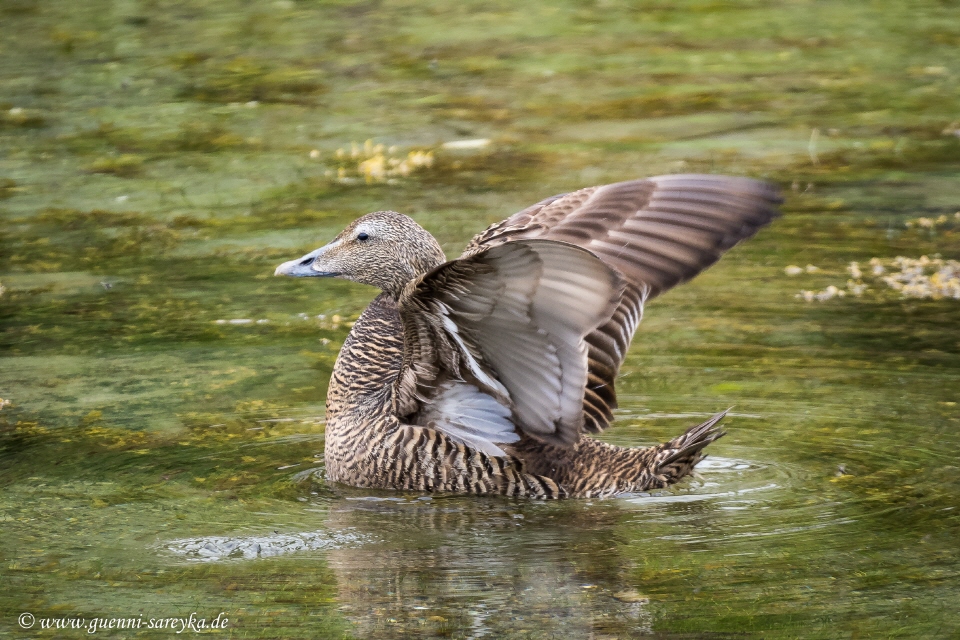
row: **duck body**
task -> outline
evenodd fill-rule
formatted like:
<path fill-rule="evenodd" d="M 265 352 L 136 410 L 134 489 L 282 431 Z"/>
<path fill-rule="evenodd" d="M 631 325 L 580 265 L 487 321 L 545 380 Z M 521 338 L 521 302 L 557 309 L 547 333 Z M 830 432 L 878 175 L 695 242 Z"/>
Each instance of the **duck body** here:
<path fill-rule="evenodd" d="M 538 498 L 593 498 L 666 487 L 688 475 L 703 457 L 703 448 L 723 435 L 718 426 L 724 411 L 664 444 L 642 448 L 617 447 L 589 436 L 609 425 L 616 402 L 614 381 L 648 298 L 695 274 L 776 215 L 777 193 L 769 186 L 750 180 L 710 176 L 668 176 L 596 187 L 549 199 L 479 233 L 459 259 L 447 262 L 434 238 L 411 219 L 394 212 L 377 212 L 358 219 L 327 246 L 277 267 L 277 275 L 340 277 L 379 286 L 382 290 L 351 328 L 333 368 L 327 395 L 325 466 L 327 480 L 360 487 Z M 656 206 L 658 190 L 675 198 Z"/>
<path fill-rule="evenodd" d="M 700 434 L 686 434 L 665 444 L 646 448 L 627 448 L 607 444 L 583 435 L 575 447 L 558 447 L 524 437 L 503 456 L 492 456 L 467 446 L 432 428 L 402 423 L 397 414 L 397 389 L 403 365 L 403 329 L 396 303 L 388 294 L 380 294 L 365 310 L 347 336 L 334 367 L 328 389 L 325 443 L 325 468 L 327 480 L 360 487 L 469 494 L 493 494 L 531 498 L 598 497 L 665 487 L 688 475 L 701 457 L 700 450 L 722 434 L 711 428 L 722 414 L 699 426 Z M 687 452 L 660 466 L 668 457 L 687 446 Z"/>
<path fill-rule="evenodd" d="M 332 373 L 327 398 L 327 419 L 325 439 L 325 471 L 328 480 L 361 487 L 407 490 L 545 497 L 561 497 L 568 494 L 555 482 L 524 473 L 521 464 L 508 456 L 493 457 L 454 441 L 443 433 L 432 428 L 402 423 L 397 414 L 397 388 L 403 364 L 403 332 L 397 305 L 388 294 L 380 294 L 367 308 L 355 324 L 344 343 Z"/>

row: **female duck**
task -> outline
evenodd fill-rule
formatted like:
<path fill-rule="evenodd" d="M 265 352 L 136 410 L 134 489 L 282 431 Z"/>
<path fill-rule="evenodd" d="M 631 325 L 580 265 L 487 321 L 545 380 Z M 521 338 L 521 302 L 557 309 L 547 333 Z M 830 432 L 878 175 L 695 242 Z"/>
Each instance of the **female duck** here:
<path fill-rule="evenodd" d="M 774 187 L 750 179 L 700 175 L 675 175 L 605 185 L 549 198 L 491 226 L 472 240 L 461 257 L 448 262 L 435 239 L 408 216 L 385 210 L 356 219 L 327 246 L 277 267 L 276 275 L 341 278 L 376 286 L 383 290 L 358 319 L 341 349 L 328 388 L 325 454 L 327 479 L 361 487 L 538 497 L 600 497 L 664 487 L 688 475 L 703 456 L 701 449 L 721 436 L 721 413 L 664 444 L 646 448 L 618 448 L 588 436 L 609 426 L 616 403 L 614 383 L 647 300 L 694 276 L 776 216 L 779 198 Z"/>

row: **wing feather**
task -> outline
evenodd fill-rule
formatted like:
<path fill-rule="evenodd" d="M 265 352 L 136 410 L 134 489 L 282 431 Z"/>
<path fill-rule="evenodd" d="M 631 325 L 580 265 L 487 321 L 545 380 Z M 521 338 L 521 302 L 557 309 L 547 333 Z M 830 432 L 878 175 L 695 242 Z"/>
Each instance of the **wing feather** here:
<path fill-rule="evenodd" d="M 595 433 L 609 426 L 616 405 L 615 380 L 643 311 L 644 302 L 689 279 L 718 260 L 722 254 L 779 215 L 777 207 L 781 200 L 777 189 L 771 185 L 746 178 L 693 174 L 664 176 L 600 186 L 548 198 L 488 228 L 473 239 L 464 253 L 464 257 L 506 243 L 533 238 L 558 240 L 584 247 L 625 276 L 628 285 L 614 314 L 585 338 L 588 355 L 587 388 L 583 400 L 584 428 Z"/>
<path fill-rule="evenodd" d="M 432 426 L 456 439 L 494 455 L 503 455 L 498 445 L 515 441 L 519 434 L 503 429 L 503 419 L 490 403 L 498 404 L 519 430 L 544 442 L 567 446 L 577 441 L 584 426 L 584 402 L 588 381 L 588 348 L 583 339 L 614 313 L 623 291 L 623 278 L 586 249 L 549 240 L 524 240 L 494 247 L 445 264 L 408 285 L 398 304 L 404 328 L 405 369 L 415 375 L 402 375 L 399 406 L 414 414 L 415 423 Z M 480 413 L 458 412 L 456 400 L 467 398 L 484 409 Z"/>

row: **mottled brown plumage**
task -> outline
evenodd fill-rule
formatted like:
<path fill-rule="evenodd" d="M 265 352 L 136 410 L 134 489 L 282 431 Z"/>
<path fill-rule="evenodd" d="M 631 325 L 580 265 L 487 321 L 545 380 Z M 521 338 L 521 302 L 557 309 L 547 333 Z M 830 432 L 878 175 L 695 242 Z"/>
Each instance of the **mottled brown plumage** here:
<path fill-rule="evenodd" d="M 437 241 L 411 219 L 395 212 L 378 212 L 359 218 L 327 246 L 277 268 L 277 275 L 340 277 L 377 286 L 383 291 L 361 316 L 344 343 L 328 389 L 326 468 L 328 479 L 363 487 L 538 497 L 599 497 L 668 486 L 692 472 L 705 446 L 723 435 L 717 426 L 725 411 L 667 443 L 650 448 L 624 448 L 602 443 L 586 435 L 609 426 L 616 403 L 614 383 L 647 300 L 692 277 L 777 215 L 778 194 L 771 186 L 748 179 L 681 174 L 594 187 L 545 200 L 476 235 L 460 258 L 446 263 Z"/>

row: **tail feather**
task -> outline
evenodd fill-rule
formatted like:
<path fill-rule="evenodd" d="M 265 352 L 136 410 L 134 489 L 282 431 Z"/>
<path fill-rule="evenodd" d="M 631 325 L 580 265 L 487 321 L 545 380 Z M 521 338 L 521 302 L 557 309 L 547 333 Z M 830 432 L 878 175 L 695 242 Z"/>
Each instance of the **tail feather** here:
<path fill-rule="evenodd" d="M 730 408 L 724 411 L 716 414 L 706 421 L 689 429 L 683 434 L 663 445 L 664 457 L 657 461 L 655 474 L 659 475 L 663 473 L 666 467 L 677 462 L 684 462 L 690 466 L 682 475 L 686 475 L 692 467 L 705 457 L 701 452 L 706 446 L 724 436 L 725 432 L 717 424 L 726 416 Z"/>

